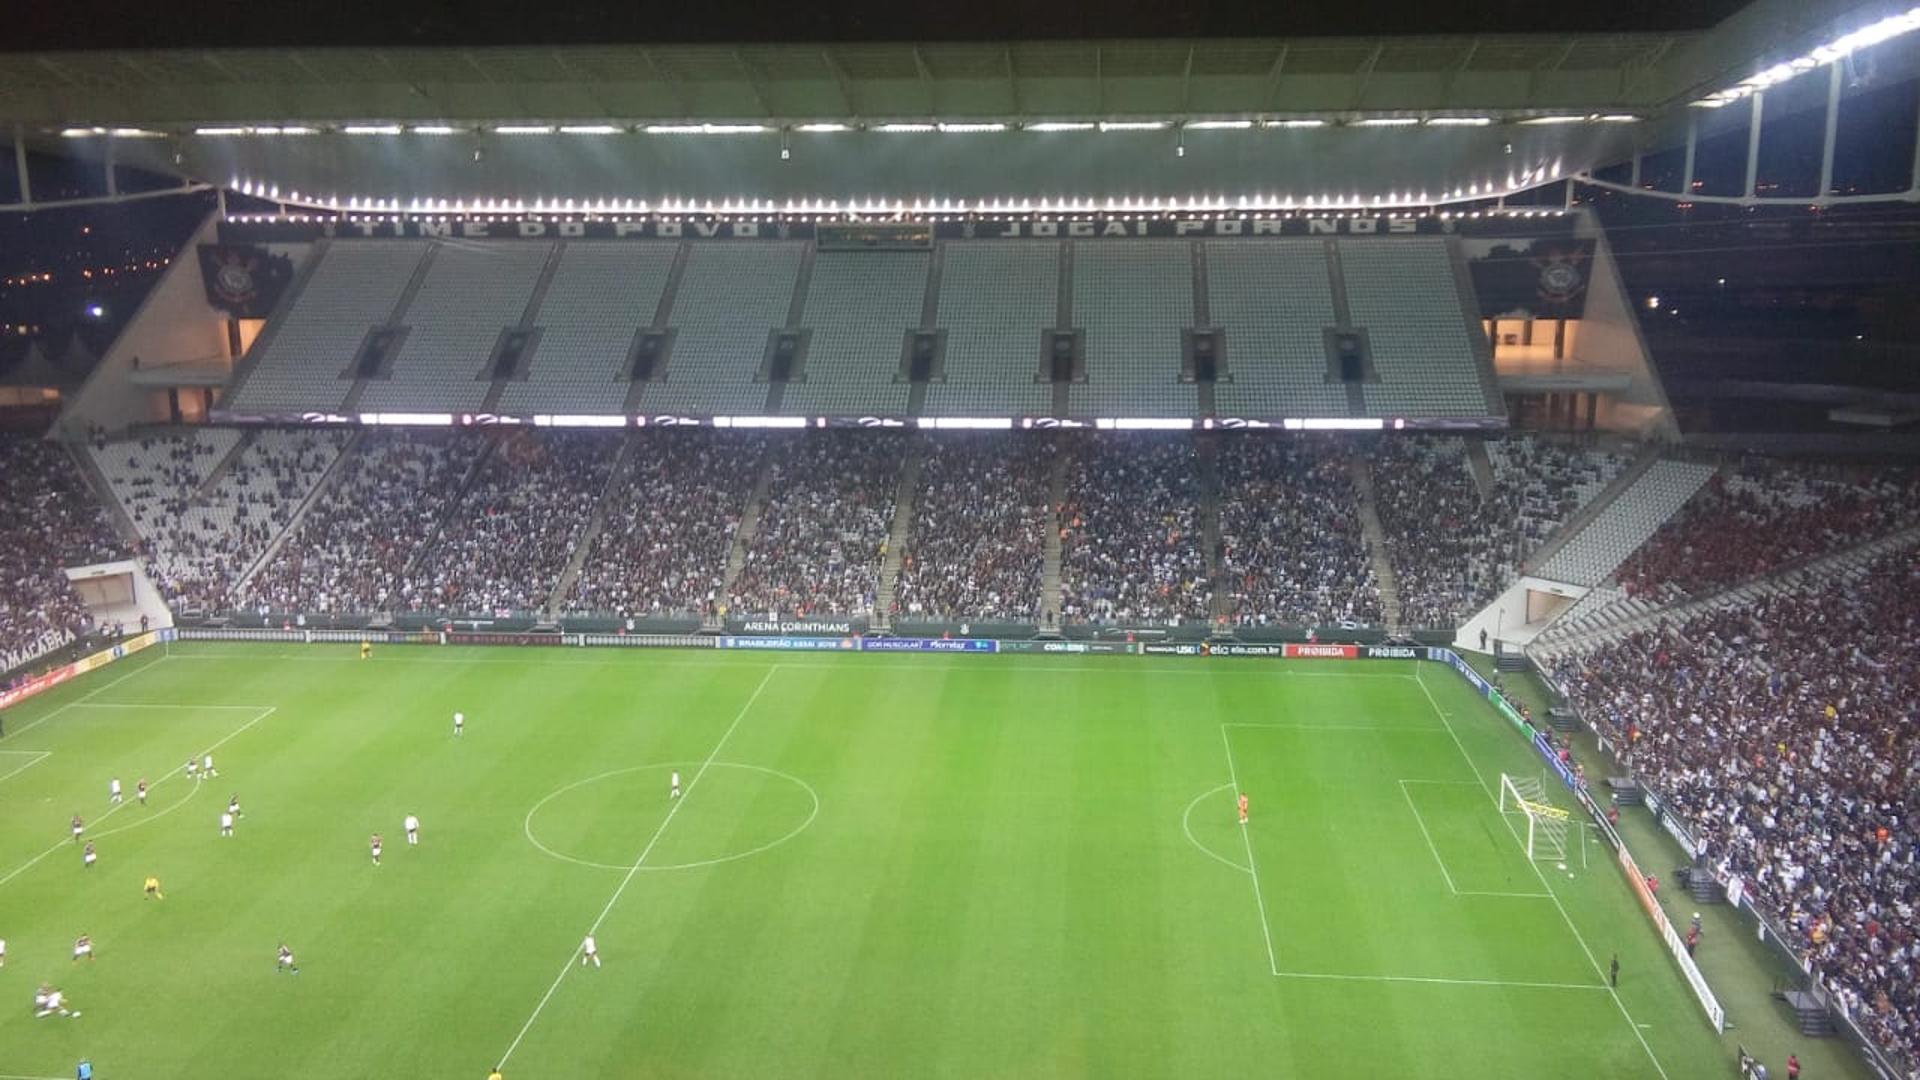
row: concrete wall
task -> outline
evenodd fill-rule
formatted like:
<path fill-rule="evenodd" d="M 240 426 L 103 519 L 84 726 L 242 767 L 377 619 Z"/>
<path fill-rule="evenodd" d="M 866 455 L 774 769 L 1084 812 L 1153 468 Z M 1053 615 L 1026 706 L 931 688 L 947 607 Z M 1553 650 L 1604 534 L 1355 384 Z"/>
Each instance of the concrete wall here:
<path fill-rule="evenodd" d="M 1460 626 L 1452 646 L 1459 651 L 1491 652 L 1496 640 L 1517 648 L 1530 642 L 1551 622 L 1588 592 L 1588 588 L 1523 576 Z M 1478 637 L 1483 629 L 1488 635 L 1487 648 L 1483 650 Z"/>
<path fill-rule="evenodd" d="M 84 583 L 93 579 L 111 578 L 124 575 L 131 577 L 132 593 L 131 602 L 118 604 L 111 603 L 96 605 L 89 599 L 89 610 L 100 623 L 122 622 L 131 630 L 137 630 L 141 616 L 147 617 L 150 630 L 174 626 L 173 616 L 161 597 L 160 592 L 136 560 L 117 560 L 111 562 L 66 568 L 65 573 L 84 599 L 90 595 Z"/>
<path fill-rule="evenodd" d="M 1679 433 L 1667 397 L 1642 336 L 1636 312 L 1620 276 L 1607 239 L 1595 216 L 1589 211 L 1578 215 L 1575 235 L 1596 241 L 1594 260 L 1589 275 L 1585 315 L 1580 326 L 1579 357 L 1602 369 L 1630 374 L 1633 381 L 1628 391 L 1608 397 L 1595 422 L 1603 429 L 1661 441 L 1676 440 Z"/>

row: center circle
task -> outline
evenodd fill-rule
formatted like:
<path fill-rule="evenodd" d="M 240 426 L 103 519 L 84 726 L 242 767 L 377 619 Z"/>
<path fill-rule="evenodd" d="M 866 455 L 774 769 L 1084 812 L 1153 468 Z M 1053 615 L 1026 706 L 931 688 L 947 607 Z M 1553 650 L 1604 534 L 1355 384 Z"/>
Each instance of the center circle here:
<path fill-rule="evenodd" d="M 819 796 L 805 781 L 771 768 L 727 762 L 695 763 L 666 762 L 611 770 L 567 784 L 544 796 L 529 809 L 522 827 L 529 842 L 547 856 L 573 864 L 608 870 L 645 872 L 694 869 L 752 857 L 792 839 L 812 824 L 820 808 Z M 671 794 L 671 774 L 680 773 L 682 799 L 697 798 L 701 805 L 684 814 Z M 667 828 L 669 814 L 680 820 Z"/>

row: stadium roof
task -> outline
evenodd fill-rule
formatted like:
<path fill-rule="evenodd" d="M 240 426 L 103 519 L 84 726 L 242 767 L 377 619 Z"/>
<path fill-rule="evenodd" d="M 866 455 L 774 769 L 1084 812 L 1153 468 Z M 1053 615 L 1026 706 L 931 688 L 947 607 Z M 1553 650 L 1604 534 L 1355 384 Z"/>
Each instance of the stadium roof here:
<path fill-rule="evenodd" d="M 26 5 L 7 20 L 8 39 L 16 49 L 223 48 L 431 45 L 460 47 L 610 43 L 713 44 L 821 42 L 1060 41 L 1099 39 L 1181 39 L 1509 33 L 1536 34 L 1706 30 L 1742 7 L 1745 0 L 1610 0 L 1604 3 L 1542 4 L 1532 0 L 1480 0 L 1474 3 L 1422 3 L 1415 0 L 1342 0 L 1338 3 L 1273 4 L 1262 0 L 1213 0 L 1172 5 L 1160 0 L 973 0 L 961 5 L 872 0 L 820 0 L 807 4 L 772 5 L 756 0 L 704 0 L 697 4 L 643 0 L 617 5 L 598 0 L 544 0 L 535 11 L 511 0 L 336 0 L 303 8 L 294 20 L 279 5 L 230 4 L 213 17 L 180 18 L 180 0 L 67 0 L 59 4 Z"/>
<path fill-rule="evenodd" d="M 217 123 L 327 124 L 359 121 L 658 120 L 823 120 L 872 117 L 1003 118 L 1235 115 L 1315 112 L 1649 110 L 1666 107 L 1782 50 L 1789 52 L 1835 22 L 1863 22 L 1901 8 L 1880 0 L 1759 0 L 1707 32 L 1540 34 L 894 44 L 588 45 L 473 48 L 262 48 L 0 54 L 0 119 L 33 127 L 141 125 L 165 130 Z"/>
<path fill-rule="evenodd" d="M 1891 0 L 1758 0 L 1704 32 L 939 43 L 204 49 L 0 54 L 0 121 L 21 143 L 252 192 L 295 206 L 457 207 L 701 202 L 780 207 L 826 201 L 987 204 L 1006 198 L 1198 205 L 1224 197 L 1246 205 L 1429 205 L 1510 194 L 1693 138 L 1694 104 L 1729 103 L 1828 62 L 1844 34 L 1864 43 L 1912 29 L 1920 14 Z"/>
<path fill-rule="evenodd" d="M 0 56 L 0 115 L 34 124 L 200 124 L 217 122 L 480 121 L 520 119 L 795 120 L 871 117 L 1008 118 L 1273 113 L 1343 110 L 1547 109 L 1571 106 L 1656 106 L 1672 88 L 1655 75 L 1659 66 L 1699 40 L 1698 34 L 1494 35 L 1472 37 L 854 45 L 632 46 L 209 50 Z"/>

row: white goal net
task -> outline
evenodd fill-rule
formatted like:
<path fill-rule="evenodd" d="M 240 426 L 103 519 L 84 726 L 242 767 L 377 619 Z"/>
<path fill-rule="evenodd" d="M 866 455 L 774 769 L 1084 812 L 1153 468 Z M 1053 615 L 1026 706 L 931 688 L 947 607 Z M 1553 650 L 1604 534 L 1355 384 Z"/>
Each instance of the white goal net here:
<path fill-rule="evenodd" d="M 1521 814 L 1526 821 L 1525 842 L 1529 859 L 1562 862 L 1566 857 L 1569 813 L 1552 805 L 1546 799 L 1542 782 L 1537 778 L 1511 776 L 1503 773 L 1501 779 L 1499 808 L 1502 814 Z"/>

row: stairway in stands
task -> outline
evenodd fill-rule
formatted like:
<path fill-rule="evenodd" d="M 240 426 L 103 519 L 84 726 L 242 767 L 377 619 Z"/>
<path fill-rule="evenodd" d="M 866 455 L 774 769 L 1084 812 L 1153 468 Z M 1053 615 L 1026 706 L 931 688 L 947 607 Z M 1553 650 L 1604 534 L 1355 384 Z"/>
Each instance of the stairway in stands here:
<path fill-rule="evenodd" d="M 297 532 L 305 516 L 331 489 L 366 436 L 366 428 L 354 432 L 329 464 L 318 482 L 314 484 L 285 526 L 276 534 L 254 562 L 249 565 L 231 587 L 231 595 L 237 597 L 244 596 L 248 585 L 273 559 L 290 538 Z"/>
<path fill-rule="evenodd" d="M 1470 471 L 1479 497 L 1484 501 L 1492 497 L 1494 493 L 1495 479 L 1490 459 L 1483 440 L 1475 437 L 1468 437 L 1463 439 Z"/>
<path fill-rule="evenodd" d="M 106 511 L 109 521 L 128 551 L 138 551 L 144 540 L 138 529 L 114 492 L 111 485 L 82 439 L 64 440 L 62 444 L 94 496 L 94 501 Z"/>
<path fill-rule="evenodd" d="M 401 575 L 403 579 L 412 579 L 426 559 L 436 555 L 440 536 L 448 520 L 466 509 L 466 501 L 504 437 L 488 432 L 483 436 L 486 440 L 484 448 L 473 460 L 454 497 L 448 501 L 440 520 L 435 523 L 431 535 L 418 548 Z"/>
<path fill-rule="evenodd" d="M 1397 635 L 1402 629 L 1402 608 L 1398 597 L 1396 580 L 1375 501 L 1373 480 L 1369 461 L 1357 455 L 1348 459 L 1349 468 L 1356 489 L 1360 496 L 1359 518 L 1369 550 L 1384 617 L 1389 634 Z"/>
<path fill-rule="evenodd" d="M 205 478 L 188 496 L 188 501 L 197 503 L 204 501 L 208 493 L 212 491 L 253 443 L 258 435 L 258 429 L 246 429 L 222 458 L 208 473 Z"/>
<path fill-rule="evenodd" d="M 1660 623 L 1676 621 L 1709 611 L 1749 605 L 1771 594 L 1806 589 L 1837 578 L 1862 576 L 1870 563 L 1886 554 L 1920 544 L 1920 526 L 1912 526 L 1794 566 L 1697 596 L 1662 605 L 1659 601 L 1626 597 L 1622 591 L 1602 586 L 1593 591 L 1610 599 L 1589 609 L 1574 604 L 1539 640 L 1544 655 L 1586 651 Z M 1862 581 L 1862 592 L 1873 591 L 1874 584 Z"/>
<path fill-rule="evenodd" d="M 1522 571 L 1532 572 L 1549 560 L 1640 479 L 1660 458 L 1660 447 L 1655 444 L 1647 444 L 1634 461 L 1558 529 L 1537 549 L 1524 560 Z"/>
<path fill-rule="evenodd" d="M 1201 495 L 1200 518 L 1204 560 L 1209 584 L 1209 612 L 1216 625 L 1229 614 L 1220 549 L 1220 484 L 1218 466 L 1218 439 L 1203 436 L 1196 439 L 1195 444 Z"/>
<path fill-rule="evenodd" d="M 924 467 L 928 447 L 925 440 L 916 438 L 910 442 L 897 482 L 893 517 L 877 584 L 871 625 L 875 630 L 889 631 L 898 578 L 905 556 L 913 522 L 918 480 Z"/>
<path fill-rule="evenodd" d="M 1717 471 L 1714 465 L 1662 460 L 1644 472 L 1629 490 L 1625 491 L 1555 553 L 1539 563 L 1536 572 L 1546 579 L 1590 586 L 1604 582 L 1636 550 L 1668 522 Z"/>
<path fill-rule="evenodd" d="M 749 495 L 728 555 L 720 593 L 725 603 L 730 605 L 734 586 L 744 567 L 745 558 L 758 532 L 762 516 L 768 504 L 773 473 L 772 455 L 778 452 L 777 444 L 768 447 L 754 485 Z M 703 625 L 703 631 L 716 632 L 724 628 L 723 617 L 709 617 Z"/>
<path fill-rule="evenodd" d="M 1065 501 L 1071 453 L 1066 443 L 1056 443 L 1050 464 L 1048 502 L 1046 506 L 1041 609 L 1042 626 L 1055 628 L 1059 626 L 1062 601 L 1062 548 L 1060 510 Z"/>
<path fill-rule="evenodd" d="M 628 479 L 636 458 L 637 438 L 630 433 L 622 441 L 607 482 L 587 523 L 575 541 L 574 548 L 545 605 L 546 614 L 550 619 L 557 616 L 579 577 L 585 562 L 605 524 L 609 511 L 629 490 Z"/>

